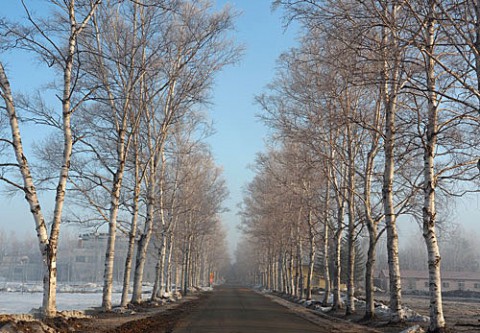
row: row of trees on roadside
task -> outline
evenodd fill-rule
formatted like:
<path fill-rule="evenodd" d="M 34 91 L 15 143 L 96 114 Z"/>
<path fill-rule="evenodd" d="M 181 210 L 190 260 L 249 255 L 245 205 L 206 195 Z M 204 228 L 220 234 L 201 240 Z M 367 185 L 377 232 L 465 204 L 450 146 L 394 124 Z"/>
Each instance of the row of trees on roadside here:
<path fill-rule="evenodd" d="M 451 199 L 478 190 L 480 75 L 479 19 L 480 5 L 476 1 L 394 0 L 301 1 L 277 0 L 272 4 L 285 10 L 285 22 L 299 24 L 300 44 L 279 57 L 277 77 L 257 99 L 264 112 L 260 116 L 273 131 L 267 152 L 259 155 L 255 164 L 256 176 L 246 189 L 242 210 L 243 227 L 250 251 L 239 252 L 237 263 L 252 274 L 258 271 L 265 272 L 264 283 L 295 296 L 311 298 L 313 269 L 316 257 L 321 256 L 326 280 L 325 304 L 333 291 L 333 308 L 345 306 L 347 315 L 356 311 L 354 300 L 357 245 L 360 236 L 367 235 L 368 243 L 365 275 L 366 319 L 374 318 L 373 282 L 378 239 L 385 233 L 387 238 L 390 306 L 394 320 L 403 320 L 405 316 L 402 306 L 397 220 L 403 214 L 413 218 L 421 225 L 428 261 L 430 300 L 430 332 L 443 332 L 446 328 L 442 306 L 439 244 L 437 233 L 442 213 Z M 340 295 L 341 281 L 347 286 L 346 304 L 342 304 Z M 308 267 L 305 287 L 302 275 L 304 266 Z M 342 267 L 347 270 L 345 281 L 340 280 Z"/>
<path fill-rule="evenodd" d="M 111 302 L 116 238 L 119 231 L 129 236 L 129 245 L 125 265 L 122 304 L 142 302 L 143 273 L 148 252 L 154 247 L 157 259 L 155 284 L 151 298 L 156 299 L 172 287 L 172 260 L 179 262 L 183 293 L 194 284 L 200 282 L 227 262 L 225 240 L 219 217 L 227 192 L 220 168 L 215 165 L 208 146 L 201 142 L 211 130 L 200 109 L 209 101 L 213 79 L 218 72 L 238 59 L 240 50 L 229 37 L 235 15 L 230 9 L 215 10 L 209 0 L 160 0 L 128 1 L 74 0 L 61 2 L 47 0 L 41 8 L 23 1 L 18 2 L 24 11 L 24 17 L 19 23 L 3 17 L 0 22 L 0 43 L 2 52 L 26 52 L 51 68 L 52 82 L 45 82 L 47 89 L 35 95 L 22 96 L 12 89 L 4 64 L 0 61 L 1 129 L 2 158 L 0 179 L 16 190 L 23 192 L 33 217 L 43 263 L 44 295 L 42 309 L 45 317 L 56 316 L 56 289 L 58 244 L 62 222 L 79 222 L 91 227 L 107 226 L 108 241 L 105 259 L 102 307 L 108 311 L 113 307 Z M 37 141 L 35 158 L 28 156 L 23 147 L 21 126 L 23 122 L 42 127 L 45 138 Z M 54 188 L 54 206 L 51 220 L 47 222 L 44 207 L 40 205 L 39 190 Z M 127 299 L 133 272 L 133 296 Z"/>

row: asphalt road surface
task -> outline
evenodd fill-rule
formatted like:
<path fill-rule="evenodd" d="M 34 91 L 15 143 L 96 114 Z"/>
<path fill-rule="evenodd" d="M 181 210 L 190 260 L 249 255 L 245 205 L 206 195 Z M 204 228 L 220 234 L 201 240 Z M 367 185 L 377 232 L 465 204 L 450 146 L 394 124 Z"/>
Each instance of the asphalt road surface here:
<path fill-rule="evenodd" d="M 176 326 L 173 332 L 178 333 L 213 333 L 217 332 L 228 333 L 261 333 L 265 332 L 272 333 L 280 333 L 325 332 L 325 330 L 314 324 L 292 313 L 288 309 L 249 289 L 244 288 L 223 286 L 215 290 L 215 291 L 207 301 L 190 314 L 181 320 Z"/>

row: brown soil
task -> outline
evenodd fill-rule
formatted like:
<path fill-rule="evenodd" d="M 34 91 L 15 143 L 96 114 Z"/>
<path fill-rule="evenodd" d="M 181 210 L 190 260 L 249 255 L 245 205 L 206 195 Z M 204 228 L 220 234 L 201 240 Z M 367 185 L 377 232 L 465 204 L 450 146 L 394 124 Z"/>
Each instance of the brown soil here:
<path fill-rule="evenodd" d="M 453 333 L 469 333 L 480 332 L 480 299 L 460 299 L 444 298 L 443 301 L 444 314 L 447 325 Z M 425 297 L 403 296 L 403 301 L 405 305 L 413 309 L 423 315 L 429 315 L 429 299 Z"/>
<path fill-rule="evenodd" d="M 447 328 L 448 332 L 457 333 L 480 333 L 480 299 L 461 299 L 443 298 L 444 315 L 447 323 Z M 399 323 L 395 323 L 378 318 L 367 321 L 363 320 L 364 312 L 360 311 L 352 315 L 346 316 L 344 310 L 341 309 L 334 312 L 325 313 L 309 310 L 313 314 L 322 318 L 329 318 L 345 322 L 350 322 L 359 324 L 383 333 L 397 333 L 415 325 L 419 325 L 426 331 L 428 328 L 428 323 L 419 323 L 413 322 Z M 422 315 L 429 316 L 429 301 L 426 297 L 403 295 L 403 302 L 404 305 Z M 375 298 L 382 301 L 386 304 L 388 300 L 387 296 L 377 295 Z M 301 304 L 295 306 L 303 307 Z"/>
<path fill-rule="evenodd" d="M 443 305 L 444 315 L 447 325 L 447 331 L 454 333 L 480 333 L 480 299 L 463 299 L 443 298 Z M 386 321 L 376 320 L 365 322 L 361 321 L 363 313 L 359 313 L 352 316 L 345 317 L 344 311 L 337 311 L 334 316 L 361 323 L 367 326 L 376 328 L 383 332 L 388 333 L 400 332 L 402 327 L 404 329 L 415 325 L 419 325 L 426 331 L 428 327 L 428 323 L 391 323 Z M 402 302 L 405 306 L 415 311 L 421 315 L 429 316 L 429 299 L 426 297 L 418 296 L 402 295 Z M 376 300 L 383 301 L 386 305 L 388 302 L 388 296 L 376 295 Z"/>
<path fill-rule="evenodd" d="M 130 306 L 126 311 L 120 312 L 103 312 L 99 309 L 93 310 L 89 310 L 86 314 L 87 318 L 66 317 L 61 315 L 55 318 L 43 320 L 42 322 L 34 320 L 20 320 L 12 316 L 0 316 L 0 332 L 14 332 L 23 333 L 32 332 L 42 333 L 46 332 L 65 333 L 77 332 L 82 333 L 122 333 L 153 332 L 157 333 L 168 332 L 172 332 L 175 323 L 186 315 L 209 297 L 210 293 L 200 293 L 195 295 L 186 297 L 175 303 L 162 304 L 156 304 L 146 303 L 136 306 Z"/>

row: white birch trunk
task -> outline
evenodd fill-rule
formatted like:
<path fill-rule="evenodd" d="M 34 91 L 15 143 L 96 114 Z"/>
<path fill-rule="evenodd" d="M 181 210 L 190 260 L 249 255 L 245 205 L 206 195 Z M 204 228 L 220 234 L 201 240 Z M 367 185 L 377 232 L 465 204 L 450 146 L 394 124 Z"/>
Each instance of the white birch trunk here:
<path fill-rule="evenodd" d="M 349 144 L 348 153 L 349 157 L 348 176 L 348 198 L 347 202 L 348 208 L 348 215 L 349 221 L 348 225 L 347 246 L 347 286 L 346 309 L 346 316 L 356 312 L 354 297 L 355 287 L 355 258 L 356 254 L 355 241 L 356 234 L 355 221 L 355 207 L 354 203 L 355 181 L 354 159 L 352 146 L 353 142 L 350 131 L 350 124 L 347 129 L 349 139 L 348 146 Z"/>
<path fill-rule="evenodd" d="M 130 286 L 130 282 L 133 258 L 134 253 L 137 230 L 139 209 L 139 202 L 141 186 L 141 182 L 139 172 L 140 167 L 139 164 L 139 160 L 137 154 L 137 148 L 135 142 L 135 160 L 134 173 L 135 183 L 133 199 L 132 219 L 130 227 L 127 252 L 125 260 L 125 266 L 123 284 L 121 302 L 121 307 L 126 307 L 128 303 L 128 297 Z"/>
<path fill-rule="evenodd" d="M 81 23 L 77 23 L 75 15 L 75 1 L 70 1 L 65 7 L 70 25 L 68 43 L 65 54 L 60 55 L 65 61 L 63 71 L 62 116 L 63 143 L 62 160 L 56 192 L 52 224 L 49 236 L 29 167 L 23 149 L 19 127 L 10 85 L 2 64 L 0 64 L 0 84 L 7 111 L 9 115 L 15 154 L 23 178 L 25 197 L 30 207 L 31 212 L 34 217 L 43 265 L 43 289 L 42 312 L 44 317 L 52 317 L 56 315 L 57 256 L 59 235 L 65 196 L 66 187 L 70 165 L 72 150 L 71 116 L 73 112 L 71 108 L 72 86 L 71 81 L 78 36 L 89 21 L 100 1 L 92 3 L 90 11 Z"/>
<path fill-rule="evenodd" d="M 289 277 L 290 291 L 290 295 L 295 296 L 296 296 L 295 278 L 294 269 L 294 249 L 292 244 L 290 249 L 289 266 Z"/>
<path fill-rule="evenodd" d="M 94 16 L 94 26 L 96 34 L 96 44 L 98 55 L 99 73 L 99 77 L 108 96 L 108 101 L 117 136 L 116 147 L 116 169 L 112 181 L 112 186 L 110 190 L 110 197 L 109 222 L 107 247 L 105 256 L 104 281 L 102 299 L 102 308 L 106 311 L 110 311 L 112 307 L 111 299 L 112 295 L 116 236 L 117 223 L 120 201 L 120 197 L 124 175 L 125 166 L 130 144 L 138 125 L 139 114 L 133 114 L 130 132 L 127 135 L 128 120 L 130 113 L 130 97 L 133 90 L 132 87 L 139 81 L 135 76 L 134 68 L 136 68 L 135 57 L 131 57 L 128 78 L 123 83 L 123 104 L 117 105 L 117 99 L 110 85 L 111 80 L 109 76 L 114 74 L 108 71 L 104 63 L 104 58 L 108 56 L 103 54 L 102 41 L 102 33 L 100 29 L 99 23 Z M 137 26 L 137 6 L 134 4 L 133 23 L 134 30 L 132 34 L 135 41 Z M 126 276 L 130 274 L 130 272 L 125 271 Z M 122 304 L 126 303 L 122 296 Z M 135 222 L 135 215 L 132 222 Z M 118 23 L 114 21 L 113 24 Z"/>
<path fill-rule="evenodd" d="M 424 152 L 424 182 L 423 186 L 424 194 L 423 221 L 423 234 L 426 244 L 428 256 L 429 281 L 430 303 L 430 319 L 429 332 L 439 333 L 446 331 L 446 324 L 443 313 L 443 308 L 441 290 L 441 279 L 440 266 L 441 258 L 435 229 L 436 221 L 435 195 L 436 181 L 434 167 L 434 157 L 437 146 L 438 118 L 438 103 L 436 93 L 435 63 L 431 55 L 434 55 L 435 33 L 436 21 L 434 17 L 435 1 L 429 0 L 429 14 L 427 24 L 427 51 L 425 55 L 427 60 L 427 71 L 428 105 L 428 118 L 427 129 Z"/>
<path fill-rule="evenodd" d="M 35 224 L 39 246 L 42 257 L 42 266 L 44 278 L 43 281 L 44 295 L 42 304 L 47 306 L 43 308 L 44 314 L 48 316 L 56 314 L 56 309 L 48 306 L 51 302 L 48 299 L 50 286 L 48 262 L 48 248 L 49 242 L 46 224 L 43 215 L 36 190 L 26 156 L 24 154 L 19 125 L 12 93 L 11 91 L 10 84 L 2 63 L 0 63 L 0 80 L 1 96 L 4 100 L 9 118 L 12 135 L 12 139 L 15 156 L 23 179 L 25 198 L 30 208 Z"/>
<path fill-rule="evenodd" d="M 367 159 L 365 171 L 364 184 L 364 205 L 365 223 L 367 227 L 369 237 L 369 241 L 366 266 L 365 277 L 366 309 L 364 319 L 369 321 L 375 317 L 374 283 L 374 276 L 376 256 L 376 251 L 378 232 L 378 221 L 374 220 L 372 216 L 371 195 L 373 171 L 375 160 L 379 147 L 379 132 L 374 132 L 373 134 L 371 147 L 367 155 Z M 380 123 L 380 100 L 377 104 L 374 123 L 374 128 L 378 128 Z"/>
<path fill-rule="evenodd" d="M 322 306 L 328 306 L 328 301 L 330 294 L 330 283 L 331 285 L 330 276 L 330 271 L 329 267 L 330 263 L 329 256 L 329 230 L 328 215 L 327 210 L 325 213 L 326 217 L 324 222 L 323 243 L 323 254 L 324 276 L 325 283 L 324 296 L 322 302 Z M 326 199 L 326 205 L 328 208 L 328 199 Z"/>
<path fill-rule="evenodd" d="M 154 285 L 152 291 L 151 299 L 152 301 L 157 299 L 163 297 L 164 291 L 164 286 L 163 288 L 164 280 L 165 263 L 166 257 L 166 242 L 165 231 L 161 232 L 160 246 L 158 250 L 158 257 L 156 265 L 155 274 L 155 280 Z"/>
<path fill-rule="evenodd" d="M 78 33 L 76 25 L 74 1 L 68 5 L 69 18 L 72 24 L 68 46 L 68 50 L 63 75 L 62 117 L 63 135 L 63 145 L 62 164 L 60 169 L 59 178 L 57 185 L 52 225 L 50 231 L 50 235 L 46 253 L 46 257 L 42 258 L 47 262 L 47 271 L 44 272 L 44 294 L 42 304 L 43 314 L 47 317 L 52 317 L 56 315 L 56 296 L 57 274 L 57 259 L 58 241 L 65 197 L 66 187 L 71 158 L 73 141 L 72 142 L 71 119 L 72 111 L 70 106 L 71 102 L 71 78 L 73 67 L 77 35 Z"/>
<path fill-rule="evenodd" d="M 183 279 L 183 296 L 186 296 L 188 293 L 188 289 L 190 285 L 190 267 L 191 269 L 190 256 L 191 248 L 192 236 L 187 236 L 189 237 L 186 237 L 185 245 L 184 258 L 184 262 L 182 270 L 184 272 L 182 273 Z"/>
<path fill-rule="evenodd" d="M 167 228 L 168 228 L 165 213 L 164 201 L 165 201 L 164 195 L 166 164 L 166 159 L 164 150 L 161 148 L 160 154 L 161 158 L 161 165 L 159 175 L 159 193 L 158 195 L 161 225 L 159 226 L 162 228 L 161 233 L 161 244 L 158 253 L 158 258 L 156 268 L 156 274 L 155 281 L 151 297 L 152 301 L 158 297 L 163 297 L 164 292 L 164 288 L 163 286 L 165 281 L 164 276 L 166 253 L 166 233 L 168 232 Z"/>
<path fill-rule="evenodd" d="M 387 233 L 387 247 L 389 271 L 390 308 L 393 313 L 393 321 L 398 321 L 403 320 L 404 316 L 402 309 L 400 268 L 398 254 L 398 234 L 396 226 L 396 215 L 394 207 L 393 196 L 394 169 L 395 157 L 394 153 L 396 136 L 396 130 L 395 121 L 397 105 L 398 84 L 399 74 L 399 55 L 395 52 L 399 52 L 397 40 L 393 33 L 385 28 L 383 32 L 382 42 L 384 50 L 383 79 L 384 90 L 385 126 L 385 136 L 384 151 L 385 159 L 384 176 L 382 190 L 382 196 Z M 388 13 L 388 9 L 385 5 L 385 14 L 391 16 L 392 21 L 395 22 L 395 14 L 397 9 L 397 5 L 393 5 L 392 13 Z M 393 61 L 393 69 L 391 69 L 389 61 Z M 391 50 L 391 46 L 387 46 L 387 42 L 395 47 Z M 390 55 L 393 55 L 393 59 L 390 59 Z"/>
<path fill-rule="evenodd" d="M 125 140 L 127 123 L 126 108 L 128 108 L 128 102 L 127 100 L 120 130 L 118 134 L 117 151 L 117 169 L 114 175 L 110 197 L 110 205 L 108 237 L 104 273 L 104 282 L 102 300 L 102 308 L 106 311 L 110 311 L 112 307 L 111 296 L 112 298 L 113 278 L 114 264 L 117 220 L 119 211 L 120 199 L 128 148 L 128 145 Z"/>
<path fill-rule="evenodd" d="M 172 288 L 172 263 L 173 255 L 174 235 L 170 233 L 167 239 L 168 241 L 168 249 L 166 263 L 166 278 L 167 276 L 166 283 L 166 291 L 167 293 L 171 292 Z"/>
<path fill-rule="evenodd" d="M 309 236 L 309 262 L 307 280 L 307 286 L 306 299 L 311 301 L 312 295 L 312 282 L 313 276 L 314 266 L 316 251 L 316 233 L 314 229 L 314 223 L 311 210 L 309 210 L 308 218 Z"/>
<path fill-rule="evenodd" d="M 152 169 L 150 172 L 147 193 L 147 218 L 145 224 L 144 231 L 140 237 L 137 247 L 137 252 L 135 268 L 133 291 L 131 303 L 138 304 L 142 302 L 142 288 L 144 269 L 147 257 L 148 248 L 152 233 L 153 233 L 154 206 L 155 200 L 154 196 L 155 194 L 155 174 Z"/>
<path fill-rule="evenodd" d="M 385 148 L 385 166 L 383 190 L 383 196 L 385 217 L 387 232 L 387 247 L 388 255 L 389 277 L 390 299 L 390 308 L 393 313 L 393 321 L 402 320 L 404 316 L 402 312 L 401 303 L 401 289 L 400 270 L 398 252 L 398 233 L 396 227 L 396 215 L 394 210 L 393 195 L 394 155 L 393 157 L 394 137 L 394 130 L 393 115 L 387 112 L 386 121 L 387 124 Z"/>
<path fill-rule="evenodd" d="M 126 307 L 128 304 L 128 298 L 130 286 L 131 272 L 132 270 L 133 256 L 135 248 L 136 228 L 138 224 L 138 207 L 133 209 L 137 209 L 132 217 L 131 229 L 129 234 L 129 238 L 127 252 L 125 260 L 125 268 L 123 281 L 121 301 L 120 307 Z"/>
<path fill-rule="evenodd" d="M 332 309 L 339 309 L 343 308 L 343 304 L 340 293 L 341 291 L 341 243 L 344 225 L 344 204 L 342 198 L 338 198 L 338 206 L 337 225 L 337 229 L 335 233 L 334 240 L 334 261 L 333 284 L 333 300 Z"/>
<path fill-rule="evenodd" d="M 369 245 L 368 249 L 366 266 L 365 277 L 366 308 L 364 319 L 369 320 L 375 318 L 375 304 L 373 292 L 374 286 L 374 275 L 376 256 L 377 229 L 377 224 L 373 221 L 369 221 L 371 222 L 367 222 L 367 227 L 369 234 Z"/>
<path fill-rule="evenodd" d="M 287 294 L 289 294 L 290 290 L 290 284 L 288 270 L 288 252 L 284 251 L 281 257 L 282 263 L 281 267 L 282 271 L 282 293 Z"/>

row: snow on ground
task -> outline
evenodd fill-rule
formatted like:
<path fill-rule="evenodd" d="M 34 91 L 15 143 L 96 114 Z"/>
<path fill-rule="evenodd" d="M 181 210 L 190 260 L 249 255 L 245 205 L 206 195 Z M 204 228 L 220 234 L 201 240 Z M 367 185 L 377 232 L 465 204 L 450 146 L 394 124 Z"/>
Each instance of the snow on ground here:
<path fill-rule="evenodd" d="M 401 332 L 402 333 L 422 333 L 426 332 L 418 325 L 415 325 L 415 326 L 409 328 Z"/>
<path fill-rule="evenodd" d="M 38 283 L 20 284 L 22 283 L 2 283 L 0 286 L 0 314 L 24 314 L 28 313 L 33 309 L 37 309 L 41 307 L 42 303 L 42 286 Z M 84 310 L 89 308 L 101 306 L 102 300 L 102 286 L 94 283 L 89 283 L 85 284 L 64 284 L 58 285 L 57 292 L 57 307 L 59 311 Z M 112 304 L 119 305 L 121 298 L 121 285 L 115 285 L 113 289 L 112 298 Z M 143 291 L 151 291 L 152 287 L 148 285 L 143 287 Z"/>
<path fill-rule="evenodd" d="M 323 298 L 323 293 L 319 293 L 321 294 L 313 295 L 312 300 L 308 301 L 304 299 L 298 300 L 296 302 L 305 306 L 321 312 L 328 312 L 333 308 L 329 307 L 321 307 L 321 301 Z M 404 307 L 403 310 L 405 314 L 405 321 L 415 323 L 420 322 L 428 322 L 430 317 L 421 315 L 416 312 L 410 308 Z M 392 313 L 389 307 L 381 303 L 375 302 L 375 314 L 382 318 L 388 319 L 392 317 Z M 365 309 L 366 305 L 365 301 L 354 298 L 355 305 L 357 309 Z M 341 296 L 342 302 L 346 302 L 346 295 L 342 293 Z M 333 295 L 329 295 L 328 302 L 331 304 L 333 301 Z"/>
<path fill-rule="evenodd" d="M 16 314 L 29 313 L 32 309 L 41 307 L 42 303 L 42 293 L 29 293 L 7 292 L 0 292 L 0 314 Z M 59 311 L 74 310 L 84 310 L 93 307 L 97 307 L 101 306 L 102 300 L 102 293 L 57 293 L 57 306 Z M 112 294 L 112 304 L 120 304 L 121 293 L 116 293 Z"/>

